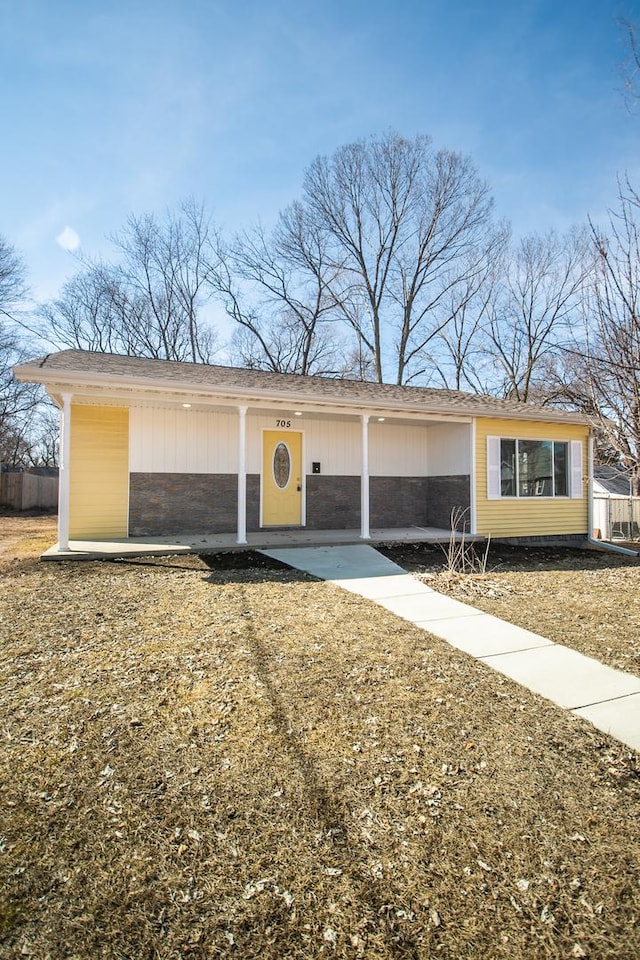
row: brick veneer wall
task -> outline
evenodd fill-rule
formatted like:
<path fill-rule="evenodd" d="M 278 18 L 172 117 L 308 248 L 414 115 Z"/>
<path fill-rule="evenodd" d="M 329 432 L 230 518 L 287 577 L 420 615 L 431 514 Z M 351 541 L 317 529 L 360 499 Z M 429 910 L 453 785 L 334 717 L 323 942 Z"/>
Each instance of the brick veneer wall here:
<path fill-rule="evenodd" d="M 306 524 L 309 529 L 360 529 L 360 476 L 333 476 L 312 474 L 306 476 Z"/>
<path fill-rule="evenodd" d="M 230 474 L 140 473 L 130 473 L 129 536 L 175 535 L 197 533 L 231 533 L 237 529 L 237 476 Z"/>
<path fill-rule="evenodd" d="M 389 528 L 418 525 L 449 528 L 452 507 L 468 508 L 470 503 L 470 480 L 468 475 L 439 477 L 370 477 L 370 527 Z M 360 476 L 343 477 L 308 475 L 306 479 L 307 495 L 307 526 L 311 529 L 358 529 L 360 525 Z"/>
<path fill-rule="evenodd" d="M 232 533 L 237 530 L 237 477 L 232 474 L 132 473 L 130 477 L 129 536 Z M 468 475 L 441 477 L 370 477 L 370 527 L 433 526 L 448 529 L 452 508 L 470 506 L 470 483 Z M 308 529 L 360 529 L 360 476 L 344 476 L 306 475 L 307 525 Z M 259 531 L 260 479 L 258 474 L 247 474 L 247 531 Z"/>
<path fill-rule="evenodd" d="M 451 514 L 453 509 L 461 508 L 468 511 L 470 506 L 471 497 L 470 488 L 470 477 L 466 475 L 453 475 L 455 476 L 426 477 L 427 522 L 429 526 L 445 529 L 449 529 L 451 524 Z M 466 528 L 469 529 L 470 517 L 467 511 L 466 518 Z"/>
<path fill-rule="evenodd" d="M 371 476 L 370 481 L 370 527 L 375 528 L 392 528 L 427 524 L 427 477 L 391 477 Z"/>
<path fill-rule="evenodd" d="M 260 478 L 259 474 L 247 474 L 246 483 L 247 521 L 247 531 L 258 531 L 260 528 Z"/>

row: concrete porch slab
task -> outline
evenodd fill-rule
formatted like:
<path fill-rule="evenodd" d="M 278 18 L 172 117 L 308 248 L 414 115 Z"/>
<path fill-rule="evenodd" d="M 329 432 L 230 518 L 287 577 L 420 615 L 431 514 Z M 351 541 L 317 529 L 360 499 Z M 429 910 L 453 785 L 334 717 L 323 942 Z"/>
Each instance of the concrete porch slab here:
<path fill-rule="evenodd" d="M 355 546 L 408 543 L 448 544 L 452 535 L 450 530 L 435 528 L 408 527 L 404 528 L 377 528 L 370 531 L 371 535 L 368 541 L 362 541 L 359 530 L 311 530 L 307 528 L 283 529 L 266 529 L 248 533 L 246 544 L 238 544 L 235 534 L 192 535 L 157 537 L 139 537 L 107 541 L 99 540 L 74 540 L 70 542 L 70 550 L 62 551 L 57 543 L 42 554 L 43 560 L 71 560 L 153 556 L 186 553 L 207 553 L 227 551 L 260 550 L 310 546 Z M 469 542 L 484 539 L 465 535 L 465 540 Z M 458 539 L 460 534 L 452 534 Z"/>
<path fill-rule="evenodd" d="M 535 692 L 568 709 L 577 710 L 608 700 L 614 700 L 634 694 L 640 694 L 640 678 L 614 669 L 576 651 L 558 644 L 550 644 L 525 651 L 482 657 L 483 661 L 496 670 Z"/>

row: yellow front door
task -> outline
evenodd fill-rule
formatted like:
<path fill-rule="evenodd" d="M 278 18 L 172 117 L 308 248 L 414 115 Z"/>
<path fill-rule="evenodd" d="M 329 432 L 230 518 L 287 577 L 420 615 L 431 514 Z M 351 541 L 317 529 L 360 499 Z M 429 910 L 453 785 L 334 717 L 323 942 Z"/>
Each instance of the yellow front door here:
<path fill-rule="evenodd" d="M 302 524 L 302 433 L 293 431 L 264 431 L 263 438 L 262 479 L 263 487 L 262 510 L 262 526 L 294 526 Z"/>

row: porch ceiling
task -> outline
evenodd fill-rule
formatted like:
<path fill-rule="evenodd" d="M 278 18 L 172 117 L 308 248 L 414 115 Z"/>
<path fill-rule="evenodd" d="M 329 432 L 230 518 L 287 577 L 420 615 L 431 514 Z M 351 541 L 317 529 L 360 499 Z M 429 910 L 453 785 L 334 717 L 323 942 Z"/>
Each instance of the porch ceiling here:
<path fill-rule="evenodd" d="M 472 417 L 466 416 L 389 410 L 376 407 L 354 409 L 340 404 L 330 405 L 302 403 L 294 405 L 282 402 L 267 402 L 249 398 L 240 403 L 237 398 L 204 396 L 195 392 L 177 396 L 157 395 L 130 390 L 111 390 L 95 388 L 73 391 L 72 402 L 82 404 L 94 404 L 109 406 L 145 406 L 167 409 L 187 409 L 204 412 L 235 412 L 240 405 L 247 405 L 247 416 L 256 415 L 288 419 L 301 425 L 307 420 L 339 419 L 359 423 L 362 415 L 369 415 L 371 425 L 378 423 L 392 423 L 402 425 L 414 425 L 419 422 L 426 426 L 445 423 L 471 423 Z M 50 388 L 50 394 L 58 406 L 62 405 L 62 390 Z"/>

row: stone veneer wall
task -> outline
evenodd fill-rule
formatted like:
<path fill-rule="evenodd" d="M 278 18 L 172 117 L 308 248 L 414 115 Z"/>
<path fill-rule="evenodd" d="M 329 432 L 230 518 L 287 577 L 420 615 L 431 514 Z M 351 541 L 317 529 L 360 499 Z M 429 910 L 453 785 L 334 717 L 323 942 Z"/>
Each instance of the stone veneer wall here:
<path fill-rule="evenodd" d="M 360 526 L 360 476 L 335 476 L 311 474 L 306 476 L 306 526 L 310 529 L 348 529 L 358 530 Z"/>
<path fill-rule="evenodd" d="M 451 518 L 452 510 L 459 508 L 469 511 L 471 499 L 469 475 L 454 475 L 450 476 L 429 477 L 425 478 L 426 485 L 427 525 L 443 529 L 449 529 L 451 525 Z M 470 521 L 470 514 L 466 513 L 466 529 L 469 529 Z M 458 524 L 459 529 L 462 524 Z"/>

